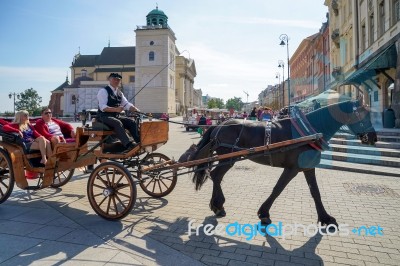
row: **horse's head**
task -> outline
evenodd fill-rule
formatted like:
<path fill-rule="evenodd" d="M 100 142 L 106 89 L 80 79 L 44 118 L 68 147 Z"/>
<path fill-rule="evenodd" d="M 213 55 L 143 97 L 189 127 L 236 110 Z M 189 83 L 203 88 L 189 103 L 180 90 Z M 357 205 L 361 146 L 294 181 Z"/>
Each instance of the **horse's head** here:
<path fill-rule="evenodd" d="M 373 145 L 377 142 L 377 135 L 373 126 L 372 125 L 370 115 L 370 111 L 368 106 L 362 105 L 361 101 L 354 101 L 353 104 L 353 111 L 350 116 L 349 120 L 347 124 L 351 131 L 361 140 L 362 144 Z"/>
<path fill-rule="evenodd" d="M 193 156 L 196 152 L 197 150 L 197 146 L 194 144 L 192 144 L 189 148 L 189 149 L 185 151 L 185 153 L 181 155 L 178 161 L 179 162 L 186 162 L 191 160 Z"/>

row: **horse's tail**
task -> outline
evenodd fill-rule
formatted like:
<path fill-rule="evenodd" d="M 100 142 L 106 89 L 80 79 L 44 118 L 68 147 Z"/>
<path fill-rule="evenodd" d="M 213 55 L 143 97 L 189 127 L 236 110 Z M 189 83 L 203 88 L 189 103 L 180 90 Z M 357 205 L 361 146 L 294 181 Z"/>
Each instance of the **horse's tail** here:
<path fill-rule="evenodd" d="M 211 139 L 211 135 L 213 131 L 216 127 L 215 126 L 211 126 L 206 132 L 203 136 L 200 142 L 198 143 L 196 152 L 195 153 L 192 160 L 201 159 L 206 158 L 210 156 L 212 152 L 214 143 Z M 195 186 L 196 190 L 199 190 L 203 184 L 207 181 L 206 170 L 206 165 L 208 164 L 201 164 L 194 167 L 194 175 L 192 179 L 193 183 L 195 183 Z"/>

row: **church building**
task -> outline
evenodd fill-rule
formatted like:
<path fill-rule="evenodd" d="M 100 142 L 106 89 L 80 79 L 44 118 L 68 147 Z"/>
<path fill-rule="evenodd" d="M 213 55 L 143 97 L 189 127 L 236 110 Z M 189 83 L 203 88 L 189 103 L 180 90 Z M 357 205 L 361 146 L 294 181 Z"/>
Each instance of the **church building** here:
<path fill-rule="evenodd" d="M 146 26 L 137 26 L 135 31 L 136 37 L 136 46 L 122 47 L 104 47 L 100 55 L 83 55 L 79 53 L 74 57 L 71 67 L 71 77 L 72 81 L 70 85 L 68 79 L 52 92 L 51 99 L 49 105 L 56 116 L 75 115 L 83 110 L 98 109 L 97 92 L 108 84 L 108 76 L 111 72 L 122 75 L 121 88 L 129 102 L 134 103 L 142 112 L 156 114 L 166 113 L 182 115 L 188 108 L 201 107 L 202 91 L 194 89 L 194 79 L 197 74 L 194 60 L 181 55 L 175 43 L 176 39 L 175 34 L 169 26 L 167 15 L 157 7 L 146 16 Z"/>

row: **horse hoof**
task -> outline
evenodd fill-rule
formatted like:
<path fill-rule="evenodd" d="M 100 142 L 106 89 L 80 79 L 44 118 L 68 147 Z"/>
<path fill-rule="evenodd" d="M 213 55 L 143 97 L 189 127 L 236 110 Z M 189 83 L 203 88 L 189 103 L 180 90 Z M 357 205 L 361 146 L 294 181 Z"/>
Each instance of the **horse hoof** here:
<path fill-rule="evenodd" d="M 224 209 L 220 209 L 222 210 L 218 210 L 215 212 L 215 216 L 219 218 L 227 216 L 226 215 L 226 213 Z"/>
<path fill-rule="evenodd" d="M 327 226 L 332 225 L 336 226 L 337 229 L 338 227 L 338 225 L 335 218 L 331 217 L 329 217 L 325 219 L 319 219 L 318 223 L 319 222 L 320 222 L 322 226 Z"/>
<path fill-rule="evenodd" d="M 266 226 L 270 225 L 272 222 L 270 218 L 266 217 L 267 218 L 260 218 L 261 225 Z"/>

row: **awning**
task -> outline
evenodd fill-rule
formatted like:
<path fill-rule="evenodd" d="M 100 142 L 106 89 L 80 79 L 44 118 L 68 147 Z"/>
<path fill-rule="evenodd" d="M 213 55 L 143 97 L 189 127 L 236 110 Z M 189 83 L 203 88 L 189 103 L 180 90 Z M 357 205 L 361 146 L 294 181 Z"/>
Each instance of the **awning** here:
<path fill-rule="evenodd" d="M 359 85 L 364 82 L 371 79 L 377 75 L 378 71 L 385 69 L 392 68 L 396 68 L 397 58 L 397 53 L 396 48 L 394 44 L 392 44 L 381 52 L 369 62 L 351 74 L 339 85 L 355 84 Z"/>

